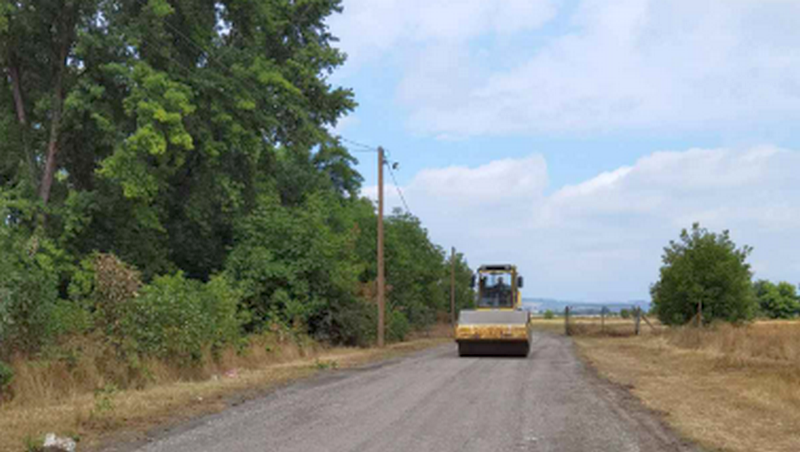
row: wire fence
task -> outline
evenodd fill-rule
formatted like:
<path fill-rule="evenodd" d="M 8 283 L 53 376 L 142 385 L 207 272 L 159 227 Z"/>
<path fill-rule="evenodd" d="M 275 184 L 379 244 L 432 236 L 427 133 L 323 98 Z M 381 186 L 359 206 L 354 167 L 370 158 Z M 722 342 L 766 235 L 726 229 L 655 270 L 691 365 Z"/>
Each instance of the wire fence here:
<path fill-rule="evenodd" d="M 616 336 L 620 337 L 641 335 L 644 330 L 652 332 L 657 330 L 657 327 L 638 306 L 613 310 L 606 306 L 589 307 L 583 306 L 567 306 L 564 312 L 564 320 L 565 334 L 573 336 Z"/>

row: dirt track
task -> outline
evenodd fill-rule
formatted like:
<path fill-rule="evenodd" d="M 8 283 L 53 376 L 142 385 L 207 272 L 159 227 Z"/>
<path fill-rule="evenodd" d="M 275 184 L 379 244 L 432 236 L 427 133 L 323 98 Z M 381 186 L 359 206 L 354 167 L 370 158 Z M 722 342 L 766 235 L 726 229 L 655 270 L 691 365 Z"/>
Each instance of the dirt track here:
<path fill-rule="evenodd" d="M 406 358 L 356 370 L 337 371 L 283 388 L 266 397 L 251 401 L 220 414 L 201 419 L 170 433 L 163 434 L 135 450 L 142 452 L 345 451 L 615 451 L 673 451 L 694 450 L 669 431 L 656 416 L 645 409 L 624 390 L 599 379 L 576 358 L 570 341 L 567 337 L 537 332 L 528 359 L 508 358 L 458 358 L 455 345 L 434 348 Z"/>

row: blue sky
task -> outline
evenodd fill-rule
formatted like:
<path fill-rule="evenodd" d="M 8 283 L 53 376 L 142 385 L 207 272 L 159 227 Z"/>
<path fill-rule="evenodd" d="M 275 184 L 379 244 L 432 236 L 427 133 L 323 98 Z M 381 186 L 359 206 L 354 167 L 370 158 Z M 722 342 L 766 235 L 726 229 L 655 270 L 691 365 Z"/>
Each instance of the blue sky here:
<path fill-rule="evenodd" d="M 329 21 L 350 61 L 330 79 L 331 83 L 354 88 L 360 107 L 335 130 L 345 138 L 387 148 L 400 167 L 397 176 L 413 213 L 420 217 L 437 243 L 462 249 L 473 266 L 490 261 L 516 261 L 529 278 L 526 296 L 547 296 L 592 301 L 646 298 L 649 285 L 657 276 L 661 247 L 696 220 L 713 229 L 730 229 L 735 239 L 756 247 L 752 260 L 757 276 L 800 282 L 800 260 L 786 250 L 800 223 L 792 209 L 800 200 L 792 178 L 798 169 L 800 105 L 800 34 L 800 2 L 777 0 L 684 1 L 512 0 L 493 2 L 474 0 L 344 0 L 344 13 Z M 373 155 L 359 153 L 359 170 L 365 177 L 364 195 L 374 196 L 375 166 Z M 388 203 L 400 205 L 391 186 Z"/>

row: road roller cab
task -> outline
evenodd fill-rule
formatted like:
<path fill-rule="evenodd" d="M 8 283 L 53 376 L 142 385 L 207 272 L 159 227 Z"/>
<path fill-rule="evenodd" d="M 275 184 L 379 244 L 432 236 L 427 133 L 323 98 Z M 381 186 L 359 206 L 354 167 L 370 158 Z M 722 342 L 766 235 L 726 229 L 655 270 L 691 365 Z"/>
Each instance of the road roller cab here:
<path fill-rule="evenodd" d="M 464 310 L 460 312 L 455 334 L 460 356 L 481 355 L 527 356 L 530 346 L 530 317 L 528 312 L 522 309 L 520 289 L 523 285 L 523 278 L 517 274 L 516 266 L 511 265 L 484 265 L 479 268 L 477 274 L 477 308 L 473 310 Z M 473 276 L 473 288 L 476 281 Z"/>

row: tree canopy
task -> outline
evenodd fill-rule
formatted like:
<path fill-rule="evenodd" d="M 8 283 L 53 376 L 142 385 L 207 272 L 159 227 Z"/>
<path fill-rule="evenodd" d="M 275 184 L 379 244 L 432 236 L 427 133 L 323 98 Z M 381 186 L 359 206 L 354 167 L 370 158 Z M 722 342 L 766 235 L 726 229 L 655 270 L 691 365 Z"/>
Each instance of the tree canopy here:
<path fill-rule="evenodd" d="M 698 309 L 702 305 L 702 319 L 707 323 L 717 320 L 739 322 L 751 319 L 755 314 L 757 306 L 751 284 L 752 272 L 746 260 L 752 250 L 748 245 L 738 249 L 727 231 L 713 233 L 695 223 L 691 230 L 682 230 L 679 241 L 672 241 L 664 250 L 660 278 L 651 288 L 653 308 L 659 319 L 665 324 L 678 325 L 687 323 L 697 315 Z"/>
<path fill-rule="evenodd" d="M 0 0 L 0 183 L 0 270 L 0 342 L 33 351 L 58 333 L 103 329 L 107 323 L 131 327 L 128 346 L 141 353 L 170 350 L 167 337 L 147 333 L 148 319 L 158 319 L 159 328 L 218 325 L 218 331 L 198 330 L 177 343 L 181 350 L 209 345 L 197 343 L 206 337 L 231 338 L 230 329 L 256 333 L 274 322 L 298 328 L 320 339 L 362 345 L 374 340 L 375 212 L 372 202 L 358 197 L 363 177 L 353 168 L 357 161 L 330 130 L 356 106 L 352 90 L 332 85 L 328 77 L 346 61 L 325 21 L 342 8 L 340 0 Z M 386 243 L 390 333 L 396 339 L 431 322 L 446 308 L 448 267 L 444 250 L 432 243 L 418 219 L 400 211 L 387 219 Z M 459 256 L 459 297 L 470 302 L 466 262 Z M 112 297 L 100 290 L 106 279 L 123 278 L 122 291 Z M 112 321 L 103 320 L 107 306 L 126 306 Z"/>

